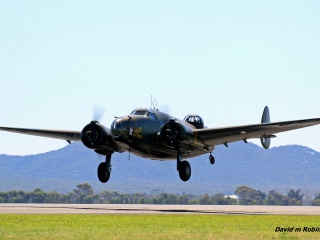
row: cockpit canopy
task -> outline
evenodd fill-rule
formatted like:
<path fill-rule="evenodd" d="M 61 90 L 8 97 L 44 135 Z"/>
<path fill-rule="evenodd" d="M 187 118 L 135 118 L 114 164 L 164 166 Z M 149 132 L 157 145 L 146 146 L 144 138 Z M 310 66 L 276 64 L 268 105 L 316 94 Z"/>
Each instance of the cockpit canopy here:
<path fill-rule="evenodd" d="M 130 115 L 137 115 L 146 116 L 148 112 L 148 110 L 144 109 L 136 109 L 132 111 Z"/>
<path fill-rule="evenodd" d="M 204 128 L 204 122 L 202 118 L 198 115 L 192 114 L 187 115 L 184 119 L 184 121 L 192 125 L 198 129 L 200 129 Z"/>
<path fill-rule="evenodd" d="M 157 120 L 157 118 L 155 114 L 147 109 L 139 108 L 134 110 L 133 110 L 130 115 L 134 115 L 145 116 L 155 120 Z"/>

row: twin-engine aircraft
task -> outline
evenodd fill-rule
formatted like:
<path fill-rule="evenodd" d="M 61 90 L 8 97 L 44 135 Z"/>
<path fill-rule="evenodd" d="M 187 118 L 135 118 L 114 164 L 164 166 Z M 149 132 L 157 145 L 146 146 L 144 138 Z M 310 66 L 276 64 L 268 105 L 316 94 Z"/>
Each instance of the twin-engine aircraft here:
<path fill-rule="evenodd" d="M 203 119 L 197 115 L 187 115 L 184 120 L 180 120 L 156 109 L 139 108 L 132 111 L 129 115 L 122 117 L 117 117 L 113 122 L 110 128 L 105 127 L 97 121 L 92 121 L 84 127 L 82 131 L 69 131 L 0 127 L 0 130 L 18 133 L 52 138 L 66 140 L 69 144 L 72 141 L 80 141 L 87 147 L 98 153 L 106 156 L 105 161 L 99 164 L 97 172 L 99 180 L 104 183 L 109 180 L 111 172 L 111 157 L 114 152 L 123 152 L 127 151 L 141 157 L 159 160 L 177 160 L 177 170 L 182 181 L 189 181 L 191 174 L 191 168 L 189 162 L 185 159 L 194 157 L 205 154 L 209 154 L 209 159 L 211 164 L 215 164 L 215 159 L 212 155 L 215 146 L 223 144 L 228 148 L 228 143 L 239 141 L 244 141 L 246 144 L 248 139 L 255 138 L 260 138 L 262 146 L 268 150 L 272 138 L 277 137 L 273 134 L 320 124 L 320 118 L 270 123 L 269 108 L 265 107 L 262 117 L 261 124 L 246 125 L 217 128 L 205 128 Z"/>

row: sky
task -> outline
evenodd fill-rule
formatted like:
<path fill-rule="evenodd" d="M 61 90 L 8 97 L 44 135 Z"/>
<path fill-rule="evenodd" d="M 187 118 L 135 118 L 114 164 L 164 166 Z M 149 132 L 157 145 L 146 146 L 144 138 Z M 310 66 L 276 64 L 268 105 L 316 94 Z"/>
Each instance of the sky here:
<path fill-rule="evenodd" d="M 150 107 L 150 95 L 157 100 L 157 108 L 167 110 L 179 119 L 190 113 L 200 114 L 208 127 L 218 127 L 260 123 L 264 106 L 269 106 L 272 121 L 281 121 L 320 117 L 320 1 L 179 1 L 59 1 L 5 1 L 0 1 L 0 110 L 0 126 L 70 130 L 80 130 L 91 121 L 95 107 L 106 109 L 100 123 L 109 127 L 115 116 L 127 115 L 136 107 Z M 0 132 L 0 154 L 22 155 L 35 154 L 61 148 L 67 145 L 65 141 Z M 280 134 L 271 143 L 272 147 L 291 144 L 305 145 L 320 152 L 320 125 Z M 251 141 L 258 144 L 258 140 Z"/>

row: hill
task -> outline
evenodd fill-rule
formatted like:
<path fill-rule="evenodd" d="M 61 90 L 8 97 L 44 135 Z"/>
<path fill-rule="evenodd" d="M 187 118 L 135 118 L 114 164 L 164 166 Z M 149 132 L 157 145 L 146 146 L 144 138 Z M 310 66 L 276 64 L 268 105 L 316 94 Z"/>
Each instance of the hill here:
<path fill-rule="evenodd" d="M 246 144 L 239 142 L 228 145 L 230 147 L 218 146 L 213 153 L 216 159 L 215 166 L 209 163 L 208 155 L 202 156 L 188 160 L 192 167 L 192 176 L 188 182 L 182 182 L 177 174 L 175 161 L 159 161 L 143 159 L 132 155 L 130 161 L 128 153 L 114 154 L 112 158 L 112 174 L 108 183 L 104 184 L 100 183 L 96 175 L 96 170 L 99 163 L 105 158 L 86 148 L 81 143 L 74 143 L 64 148 L 58 150 L 36 155 L 22 156 L 16 156 L 0 155 L 0 191 L 17 190 L 31 191 L 37 187 L 47 191 L 55 190 L 62 193 L 72 190 L 79 183 L 87 182 L 98 192 L 105 190 L 131 193 L 136 192 L 143 192 L 148 193 L 153 190 L 171 193 L 189 193 L 200 194 L 207 193 L 212 194 L 220 192 L 227 194 L 233 194 L 236 188 L 241 185 L 247 185 L 258 190 L 266 192 L 273 190 L 285 193 L 290 189 L 302 189 L 305 194 L 311 196 L 320 191 L 318 187 L 320 167 L 320 153 L 306 147 L 295 145 L 277 147 L 266 150 L 251 143 Z"/>

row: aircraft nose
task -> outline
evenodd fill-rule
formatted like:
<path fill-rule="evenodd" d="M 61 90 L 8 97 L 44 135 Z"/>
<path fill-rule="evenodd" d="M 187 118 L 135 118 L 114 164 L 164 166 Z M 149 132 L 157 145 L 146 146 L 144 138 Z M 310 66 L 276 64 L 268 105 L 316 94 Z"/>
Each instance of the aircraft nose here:
<path fill-rule="evenodd" d="M 123 120 L 125 119 L 118 118 L 116 119 L 115 119 L 112 125 L 111 129 L 111 133 L 113 138 L 120 138 L 121 136 L 124 137 L 126 132 L 127 132 L 126 121 Z"/>

